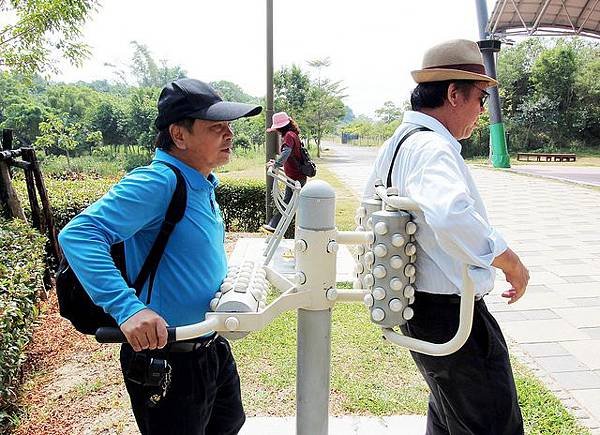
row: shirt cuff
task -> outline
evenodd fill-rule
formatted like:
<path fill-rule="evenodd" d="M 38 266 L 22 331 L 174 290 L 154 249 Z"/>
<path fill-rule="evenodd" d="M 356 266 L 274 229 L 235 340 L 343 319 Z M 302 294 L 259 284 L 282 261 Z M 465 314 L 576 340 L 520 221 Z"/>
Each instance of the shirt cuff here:
<path fill-rule="evenodd" d="M 489 236 L 489 242 L 492 255 L 491 263 L 497 257 L 503 253 L 508 249 L 508 245 L 500 233 L 493 228 Z"/>

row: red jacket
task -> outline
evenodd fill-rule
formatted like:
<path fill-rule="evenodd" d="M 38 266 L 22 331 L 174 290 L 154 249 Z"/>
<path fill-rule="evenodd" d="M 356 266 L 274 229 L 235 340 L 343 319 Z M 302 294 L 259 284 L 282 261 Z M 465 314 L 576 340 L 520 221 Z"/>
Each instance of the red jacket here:
<path fill-rule="evenodd" d="M 284 136 L 281 147 L 281 151 L 286 147 L 292 148 L 291 154 L 284 163 L 284 171 L 287 176 L 294 180 L 303 180 L 307 177 L 300 171 L 299 164 L 302 157 L 300 152 L 301 142 L 297 134 L 291 131 L 287 131 Z"/>

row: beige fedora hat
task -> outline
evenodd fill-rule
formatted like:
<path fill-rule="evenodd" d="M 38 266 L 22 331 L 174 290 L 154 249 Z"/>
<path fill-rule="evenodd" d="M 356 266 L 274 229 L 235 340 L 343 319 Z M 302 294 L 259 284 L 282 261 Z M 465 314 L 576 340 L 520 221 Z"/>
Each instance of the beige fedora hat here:
<path fill-rule="evenodd" d="M 487 82 L 487 87 L 493 86 L 497 86 L 497 81 L 486 74 L 482 56 L 478 46 L 475 42 L 469 40 L 457 39 L 441 43 L 429 49 L 424 55 L 422 65 L 422 69 L 411 72 L 413 79 L 418 83 L 436 82 L 450 80 L 465 80 L 482 81 Z"/>

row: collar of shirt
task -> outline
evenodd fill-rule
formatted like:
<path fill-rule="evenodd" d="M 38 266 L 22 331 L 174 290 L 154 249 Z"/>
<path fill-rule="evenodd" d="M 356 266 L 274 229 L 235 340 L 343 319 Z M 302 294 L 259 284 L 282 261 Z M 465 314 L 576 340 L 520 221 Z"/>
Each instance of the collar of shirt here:
<path fill-rule="evenodd" d="M 191 167 L 165 151 L 157 149 L 155 153 L 154 160 L 164 161 L 173 165 L 180 169 L 185 178 L 192 189 L 197 190 L 203 189 L 205 190 L 214 189 L 218 186 L 219 182 L 218 178 L 211 172 L 207 178 L 199 171 Z"/>
<path fill-rule="evenodd" d="M 442 123 L 441 123 L 435 118 L 424 113 L 415 111 L 405 111 L 403 118 L 403 124 L 408 123 L 426 127 L 441 135 L 448 140 L 454 149 L 459 153 L 461 152 L 462 146 L 451 134 Z"/>

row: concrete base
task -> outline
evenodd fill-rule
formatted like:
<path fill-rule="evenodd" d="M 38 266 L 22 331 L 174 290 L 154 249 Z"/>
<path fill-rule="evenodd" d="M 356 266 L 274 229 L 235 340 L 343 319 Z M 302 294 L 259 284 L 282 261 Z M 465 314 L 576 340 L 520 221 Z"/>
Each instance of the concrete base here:
<path fill-rule="evenodd" d="M 372 417 L 354 416 L 329 417 L 329 435 L 421 435 L 425 432 L 426 416 L 408 415 L 406 416 Z M 238 435 L 292 435 L 296 433 L 296 417 L 249 417 Z"/>

